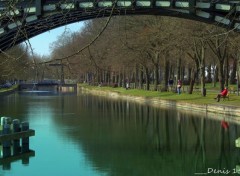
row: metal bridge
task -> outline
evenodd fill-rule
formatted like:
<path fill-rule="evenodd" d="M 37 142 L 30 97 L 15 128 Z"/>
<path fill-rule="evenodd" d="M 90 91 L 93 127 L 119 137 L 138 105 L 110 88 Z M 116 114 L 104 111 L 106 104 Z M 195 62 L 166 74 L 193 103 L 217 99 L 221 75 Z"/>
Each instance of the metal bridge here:
<path fill-rule="evenodd" d="M 18 87 L 19 92 L 20 91 L 35 92 L 41 92 L 39 93 L 48 92 L 57 92 L 55 91 L 62 92 L 77 92 L 77 84 L 63 84 L 55 82 L 40 82 L 36 83 L 20 83 Z"/>
<path fill-rule="evenodd" d="M 240 10 L 240 0 L 224 1 L 220 0 L 205 1 L 207 0 L 0 0 L 0 52 L 8 49 L 30 38 L 47 31 L 68 24 L 76 22 L 95 18 L 106 17 L 113 15 L 159 15 L 180 17 L 202 21 L 209 23 L 216 23 L 221 26 L 237 30 L 240 30 L 240 20 L 239 16 Z"/>

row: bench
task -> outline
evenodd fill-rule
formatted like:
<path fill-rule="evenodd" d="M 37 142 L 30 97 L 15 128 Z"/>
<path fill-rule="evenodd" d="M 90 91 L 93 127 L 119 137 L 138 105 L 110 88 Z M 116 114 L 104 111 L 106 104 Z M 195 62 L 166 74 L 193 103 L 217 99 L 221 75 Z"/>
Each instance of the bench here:
<path fill-rule="evenodd" d="M 222 99 L 224 101 L 226 99 L 230 100 L 229 99 L 229 93 L 226 94 L 228 95 L 223 96 L 221 95 L 220 99 Z"/>
<path fill-rule="evenodd" d="M 232 85 L 230 88 L 230 93 L 236 94 L 234 93 L 237 91 Z"/>
<path fill-rule="evenodd" d="M 201 89 L 199 87 L 195 87 L 194 86 L 193 91 L 197 92 L 201 92 Z"/>

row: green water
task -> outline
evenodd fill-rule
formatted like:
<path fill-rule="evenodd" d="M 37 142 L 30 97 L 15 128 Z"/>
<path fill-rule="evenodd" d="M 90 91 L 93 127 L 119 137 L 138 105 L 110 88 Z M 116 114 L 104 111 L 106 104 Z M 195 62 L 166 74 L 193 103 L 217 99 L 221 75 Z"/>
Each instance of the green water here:
<path fill-rule="evenodd" d="M 221 120 L 213 120 L 215 117 L 209 118 L 204 112 L 198 116 L 180 113 L 173 109 L 164 110 L 125 101 L 117 100 L 109 100 L 105 98 L 81 94 L 77 95 L 66 95 L 33 93 L 17 94 L 0 97 L 0 116 L 7 116 L 30 122 L 30 128 L 35 130 L 36 135 L 30 138 L 30 149 L 35 150 L 35 156 L 29 158 L 29 162 L 24 164 L 21 159 L 0 165 L 0 176 L 160 176 L 222 175 L 237 175 L 235 166 L 240 165 L 240 149 L 235 147 L 235 139 L 240 137 L 240 126 L 229 122 L 229 129 L 224 129 L 221 125 Z M 218 119 L 220 115 L 215 115 Z M 225 120 L 229 121 L 227 116 Z"/>

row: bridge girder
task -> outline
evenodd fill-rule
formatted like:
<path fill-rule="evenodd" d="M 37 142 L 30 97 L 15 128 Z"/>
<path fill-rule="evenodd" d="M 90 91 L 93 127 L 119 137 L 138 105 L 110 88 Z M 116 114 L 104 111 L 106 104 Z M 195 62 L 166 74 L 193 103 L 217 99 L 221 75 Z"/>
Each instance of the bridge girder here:
<path fill-rule="evenodd" d="M 180 17 L 202 21 L 209 23 L 217 23 L 224 27 L 226 27 L 237 30 L 240 30 L 240 21 L 239 17 L 240 7 L 240 1 L 220 1 L 214 2 L 190 0 L 115 0 L 66 0 L 19 0 L 14 2 L 6 0 L 8 1 L 0 1 L 0 50 L 4 51 L 30 38 L 47 31 L 64 25 L 95 18 L 106 17 L 110 15 L 159 15 Z"/>

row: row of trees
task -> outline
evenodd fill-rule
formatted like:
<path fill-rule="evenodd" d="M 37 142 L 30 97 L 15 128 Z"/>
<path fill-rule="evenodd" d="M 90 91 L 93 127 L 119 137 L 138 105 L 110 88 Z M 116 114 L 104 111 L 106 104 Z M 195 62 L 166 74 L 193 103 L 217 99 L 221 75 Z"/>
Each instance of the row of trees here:
<path fill-rule="evenodd" d="M 154 84 L 154 91 L 160 84 L 162 90 L 166 91 L 168 87 L 168 80 L 172 79 L 176 80 L 181 79 L 184 83 L 190 85 L 189 93 L 191 93 L 196 82 L 200 83 L 203 91 L 206 82 L 212 82 L 214 87 L 219 80 L 220 85 L 219 89 L 222 90 L 226 84 L 236 84 L 237 76 L 240 72 L 240 64 L 239 51 L 240 47 L 238 42 L 239 34 L 233 31 L 222 28 L 218 25 L 211 25 L 189 20 L 170 17 L 154 16 L 123 16 L 119 17 L 111 17 L 111 21 L 104 19 L 95 19 L 90 21 L 86 21 L 83 29 L 76 33 L 65 32 L 57 41 L 52 44 L 52 52 L 51 57 L 52 63 L 60 63 L 64 65 L 64 72 L 65 78 L 75 79 L 94 84 L 102 83 L 123 85 L 127 81 L 135 83 L 136 87 L 143 88 L 144 83 L 149 91 L 150 84 Z M 47 77 L 56 79 L 60 78 L 61 74 L 60 68 L 54 68 L 49 66 L 49 62 L 44 62 L 44 58 L 28 54 L 23 51 L 25 47 L 17 47 L 23 50 L 20 52 L 27 54 L 20 62 L 25 62 L 25 66 L 31 63 L 31 69 L 26 69 L 31 72 L 31 79 L 36 79 L 40 80 Z M 16 71 L 14 76 L 19 75 Z"/>
<path fill-rule="evenodd" d="M 113 17 L 107 28 L 104 32 L 94 43 L 78 54 L 68 59 L 62 60 L 67 64 L 69 69 L 78 75 L 78 79 L 88 82 L 95 83 L 103 82 L 110 84 L 117 83 L 121 85 L 127 80 L 136 84 L 138 88 L 142 88 L 145 83 L 148 90 L 151 83 L 157 91 L 157 87 L 160 83 L 163 91 L 167 89 L 169 79 L 181 80 L 190 85 L 189 93 L 192 93 L 193 87 L 196 81 L 200 82 L 203 91 L 206 82 L 212 82 L 214 87 L 219 80 L 220 85 L 219 89 L 221 90 L 229 84 L 236 84 L 237 78 L 237 71 L 240 60 L 239 57 L 239 43 L 238 45 L 239 34 L 229 30 L 221 28 L 217 25 L 212 25 L 184 19 L 156 16 L 126 16 L 122 17 Z M 80 33 L 69 34 L 61 37 L 53 47 L 53 59 L 63 58 L 77 51 L 92 41 L 99 33 L 106 23 L 106 19 L 99 19 L 86 22 L 85 27 Z"/>
<path fill-rule="evenodd" d="M 28 49 L 23 45 L 19 45 L 5 52 L 2 51 L 1 55 L 0 53 L 0 84 L 2 84 L 6 82 L 7 81 L 24 80 L 29 78 L 29 73 L 34 71 L 34 67 L 30 58 L 30 56 L 28 52 Z"/>

